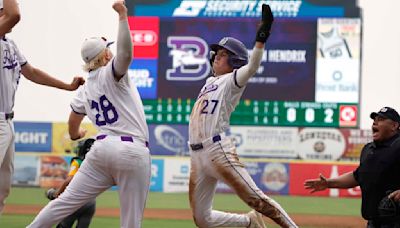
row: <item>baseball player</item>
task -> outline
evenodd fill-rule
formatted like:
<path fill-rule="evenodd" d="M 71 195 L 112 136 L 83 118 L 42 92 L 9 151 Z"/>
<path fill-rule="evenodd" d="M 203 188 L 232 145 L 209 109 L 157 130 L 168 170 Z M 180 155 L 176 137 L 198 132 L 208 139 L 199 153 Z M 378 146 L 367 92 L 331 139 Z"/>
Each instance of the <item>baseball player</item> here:
<path fill-rule="evenodd" d="M 121 211 L 121 227 L 128 228 L 141 228 L 141 222 L 150 183 L 151 167 L 150 153 L 148 147 L 148 131 L 142 102 L 137 89 L 132 83 L 127 73 L 132 57 L 132 41 L 128 23 L 127 9 L 123 1 L 118 0 L 113 5 L 113 9 L 119 14 L 119 23 L 117 43 L 117 52 L 114 58 L 108 46 L 112 43 L 103 38 L 90 38 L 84 41 L 81 51 L 82 57 L 86 64 L 84 68 L 88 71 L 89 75 L 85 84 L 78 92 L 71 104 L 72 109 L 69 119 L 69 132 L 71 140 L 76 140 L 84 137 L 86 131 L 79 126 L 86 115 L 97 128 L 99 132 L 92 147 L 80 169 L 66 189 L 58 198 L 52 201 L 42 210 L 28 227 L 35 228 L 47 228 L 58 222 L 104 191 L 114 185 L 119 187 L 119 194 Z"/>
<path fill-rule="evenodd" d="M 53 188 L 49 189 L 46 193 L 46 197 L 51 200 L 53 200 L 59 196 L 65 189 L 69 184 L 78 170 L 94 142 L 95 140 L 91 138 L 87 138 L 89 139 L 79 141 L 77 146 L 74 151 L 77 156 L 72 158 L 70 165 L 70 170 L 67 178 L 58 190 Z M 93 199 L 84 205 L 75 212 L 64 219 L 57 225 L 57 228 L 72 228 L 75 221 L 77 221 L 76 228 L 85 228 L 89 227 L 91 220 L 95 213 L 96 201 Z"/>
<path fill-rule="evenodd" d="M 269 6 L 263 3 L 262 10 L 262 19 L 257 33 L 255 46 L 249 61 L 247 48 L 237 39 L 230 37 L 225 37 L 219 43 L 210 45 L 212 51 L 210 60 L 213 71 L 213 77 L 208 78 L 199 95 L 191 113 L 189 127 L 189 143 L 191 154 L 191 168 L 189 188 L 189 198 L 195 223 L 199 227 L 265 227 L 262 215 L 269 217 L 282 227 L 298 227 L 279 204 L 264 194 L 256 185 L 238 158 L 235 146 L 231 139 L 224 133 L 229 127 L 230 115 L 237 105 L 249 79 L 255 74 L 260 65 L 264 49 L 274 17 Z M 218 211 L 212 209 L 213 198 L 218 180 L 222 181 L 231 187 L 244 202 L 254 209 L 247 214 L 237 214 Z"/>
<path fill-rule="evenodd" d="M 21 73 L 29 80 L 35 83 L 67 90 L 74 90 L 84 83 L 83 77 L 75 77 L 71 84 L 67 84 L 49 75 L 41 70 L 30 65 L 18 49 L 15 43 L 6 36 L 18 22 L 20 18 L 19 9 L 16 0 L 0 0 L 0 59 L 1 57 L 0 66 L 0 213 L 2 212 L 5 198 L 9 195 L 14 166 L 13 164 L 15 148 L 14 143 L 14 126 L 12 120 L 14 116 L 13 110 L 16 92 Z"/>

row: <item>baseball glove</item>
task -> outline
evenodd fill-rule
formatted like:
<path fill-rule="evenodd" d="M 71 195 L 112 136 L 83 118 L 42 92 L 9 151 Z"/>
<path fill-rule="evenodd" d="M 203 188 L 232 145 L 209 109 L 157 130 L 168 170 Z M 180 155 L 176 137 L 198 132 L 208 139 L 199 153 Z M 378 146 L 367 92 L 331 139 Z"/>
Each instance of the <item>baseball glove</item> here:
<path fill-rule="evenodd" d="M 266 42 L 270 34 L 271 27 L 274 20 L 274 19 L 270 6 L 266 4 L 263 4 L 262 7 L 262 19 L 258 29 L 256 37 L 256 41 L 264 43 Z"/>
<path fill-rule="evenodd" d="M 398 217 L 400 214 L 400 207 L 399 203 L 388 197 L 389 194 L 383 198 L 380 202 L 378 206 L 378 213 L 380 218 L 387 219 Z"/>
<path fill-rule="evenodd" d="M 50 200 L 54 200 L 56 198 L 55 194 L 57 191 L 56 189 L 52 188 L 48 189 L 45 193 L 46 197 Z"/>

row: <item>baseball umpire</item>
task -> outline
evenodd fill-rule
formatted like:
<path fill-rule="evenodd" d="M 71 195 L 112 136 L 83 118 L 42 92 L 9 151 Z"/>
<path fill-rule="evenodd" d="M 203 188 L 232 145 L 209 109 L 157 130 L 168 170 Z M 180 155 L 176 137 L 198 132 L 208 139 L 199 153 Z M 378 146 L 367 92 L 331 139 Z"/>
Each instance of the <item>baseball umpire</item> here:
<path fill-rule="evenodd" d="M 319 178 L 307 180 L 304 185 L 306 189 L 310 189 L 311 193 L 329 188 L 350 188 L 360 186 L 362 193 L 362 207 L 361 211 L 364 219 L 368 220 L 367 228 L 400 228 L 400 212 L 399 208 L 400 196 L 400 136 L 399 131 L 400 121 L 400 117 L 398 113 L 395 109 L 388 107 L 383 107 L 377 112 L 371 112 L 370 117 L 373 121 L 372 128 L 373 136 L 373 141 L 365 145 L 361 151 L 360 164 L 356 170 L 340 175 L 339 177 L 326 179 L 321 173 Z"/>
<path fill-rule="evenodd" d="M 88 153 L 95 140 L 90 138 L 83 140 L 79 141 L 77 147 L 75 147 L 74 151 L 77 156 L 72 158 L 70 165 L 70 170 L 67 178 L 58 190 L 52 188 L 46 191 L 46 197 L 51 200 L 57 198 L 65 189 L 71 181 L 78 170 L 82 163 L 85 158 L 86 153 Z M 93 199 L 84 205 L 72 214 L 61 221 L 57 226 L 57 228 L 72 228 L 75 221 L 77 221 L 76 228 L 85 228 L 89 227 L 91 220 L 95 213 L 96 201 Z"/>

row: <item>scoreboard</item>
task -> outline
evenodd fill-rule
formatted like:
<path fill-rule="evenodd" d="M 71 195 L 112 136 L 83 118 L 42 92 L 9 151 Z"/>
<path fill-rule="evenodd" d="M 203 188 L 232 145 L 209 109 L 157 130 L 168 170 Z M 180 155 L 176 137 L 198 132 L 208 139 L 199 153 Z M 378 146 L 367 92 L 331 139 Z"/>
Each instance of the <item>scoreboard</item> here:
<path fill-rule="evenodd" d="M 358 115 L 360 100 L 361 54 L 362 20 L 360 10 L 355 0 L 334 1 L 318 0 L 282 0 L 278 1 L 250 0 L 246 1 L 208 0 L 189 1 L 183 0 L 138 0 L 128 2 L 129 22 L 134 46 L 133 59 L 129 71 L 129 75 L 137 86 L 145 107 L 146 118 L 149 123 L 187 124 L 191 110 L 197 96 L 207 77 L 212 75 L 211 66 L 209 62 L 209 45 L 218 42 L 222 37 L 231 36 L 242 41 L 251 55 L 258 23 L 261 15 L 261 6 L 264 2 L 270 5 L 275 18 L 271 33 L 258 71 L 248 82 L 241 101 L 231 116 L 231 125 L 291 126 L 306 127 L 346 127 L 357 128 L 359 124 Z"/>
<path fill-rule="evenodd" d="M 231 117 L 231 125 L 250 125 L 273 126 L 293 126 L 316 127 L 353 127 L 357 126 L 357 104 L 326 103 L 304 102 L 263 101 L 251 100 L 241 100 Z M 144 100 L 144 104 L 147 122 L 152 123 L 188 124 L 190 114 L 195 101 L 194 99 L 158 99 L 156 100 Z"/>

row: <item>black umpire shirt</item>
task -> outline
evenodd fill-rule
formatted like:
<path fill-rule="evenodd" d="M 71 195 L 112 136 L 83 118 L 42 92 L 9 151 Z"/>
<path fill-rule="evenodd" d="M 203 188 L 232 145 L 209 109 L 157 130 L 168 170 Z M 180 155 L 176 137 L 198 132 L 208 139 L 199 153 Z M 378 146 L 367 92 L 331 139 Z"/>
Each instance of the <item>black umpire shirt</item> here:
<path fill-rule="evenodd" d="M 362 197 L 362 215 L 365 220 L 375 220 L 378 216 L 378 205 L 381 199 L 386 196 L 386 192 L 390 190 L 393 191 L 400 189 L 400 135 L 397 134 L 385 142 L 378 143 L 372 142 L 365 145 L 362 150 L 360 158 L 360 165 L 353 173 L 356 180 L 361 187 Z"/>

